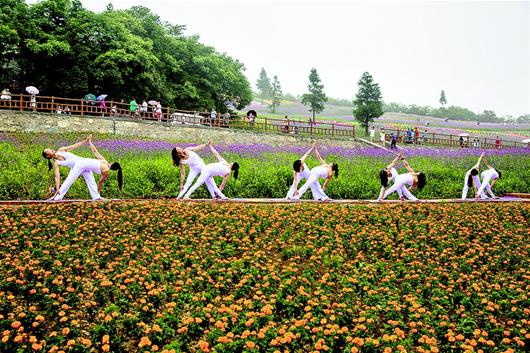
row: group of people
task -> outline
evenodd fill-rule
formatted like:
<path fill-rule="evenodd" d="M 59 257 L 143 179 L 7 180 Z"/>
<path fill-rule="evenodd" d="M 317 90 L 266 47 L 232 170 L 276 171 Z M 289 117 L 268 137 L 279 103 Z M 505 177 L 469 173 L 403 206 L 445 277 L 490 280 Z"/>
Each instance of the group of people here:
<path fill-rule="evenodd" d="M 45 149 L 42 153 L 43 157 L 48 159 L 48 170 L 54 168 L 55 176 L 55 186 L 51 190 L 53 195 L 48 200 L 62 200 L 75 180 L 82 175 L 87 185 L 92 200 L 102 199 L 100 195 L 103 184 L 108 177 L 111 170 L 116 170 L 118 174 L 118 184 L 121 191 L 123 182 L 122 171 L 119 163 L 109 163 L 98 151 L 92 142 L 92 135 L 88 135 L 87 139 L 67 147 L 62 147 L 57 150 Z M 239 163 L 226 161 L 213 146 L 212 141 L 208 143 L 186 148 L 176 147 L 171 150 L 173 165 L 180 169 L 180 187 L 177 199 L 189 199 L 194 192 L 204 183 L 212 199 L 227 199 L 223 192 L 232 174 L 237 181 L 239 173 Z M 339 173 L 339 168 L 336 162 L 327 163 L 321 156 L 315 143 L 310 148 L 303 156 L 293 162 L 293 181 L 286 195 L 286 200 L 298 200 L 310 189 L 314 201 L 326 201 L 330 200 L 325 191 L 333 176 L 338 177 Z M 387 167 L 381 170 L 379 174 L 381 189 L 377 200 L 382 201 L 395 192 L 401 200 L 408 200 L 414 201 L 418 199 L 411 193 L 415 189 L 422 190 L 427 182 L 425 174 L 414 170 L 400 152 Z M 465 175 L 462 196 L 463 201 L 467 198 L 469 188 L 474 187 L 476 199 L 496 198 L 492 191 L 492 187 L 501 176 L 501 172 L 485 161 L 483 153 L 477 162 Z M 74 155 L 71 151 L 87 144 L 96 158 L 85 158 Z M 206 164 L 197 153 L 207 147 L 216 158 L 218 162 Z M 320 164 L 310 170 L 305 161 L 313 152 Z M 69 166 L 70 172 L 61 185 L 59 166 Z M 400 162 L 408 172 L 400 174 L 396 169 Z M 479 175 L 479 169 L 483 160 L 488 168 Z M 223 178 L 219 188 L 214 179 L 215 175 Z M 101 178 L 97 184 L 92 173 L 100 174 Z M 186 178 L 186 164 L 190 170 Z M 305 178 L 304 184 L 298 189 L 299 184 Z M 321 186 L 320 179 L 325 180 Z"/>

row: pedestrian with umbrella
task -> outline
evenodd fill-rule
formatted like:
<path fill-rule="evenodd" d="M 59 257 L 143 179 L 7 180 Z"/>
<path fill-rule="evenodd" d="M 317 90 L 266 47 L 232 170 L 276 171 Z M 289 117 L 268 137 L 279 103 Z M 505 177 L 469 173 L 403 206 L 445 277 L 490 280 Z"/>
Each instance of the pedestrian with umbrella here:
<path fill-rule="evenodd" d="M 87 102 L 87 106 L 91 106 L 90 107 L 89 109 L 86 110 L 91 112 L 93 111 L 93 107 L 95 103 L 96 99 L 96 96 L 93 94 L 89 93 L 84 96 L 84 100 Z"/>
<path fill-rule="evenodd" d="M 30 100 L 30 106 L 32 111 L 36 111 L 36 95 L 40 94 L 39 93 L 39 91 L 36 87 L 32 86 L 28 86 L 25 90 L 31 95 Z"/>
<path fill-rule="evenodd" d="M 107 96 L 106 94 L 103 94 L 97 97 L 97 101 L 99 101 L 100 102 L 99 107 L 100 108 L 102 112 L 102 116 L 104 116 L 106 111 L 106 105 L 105 100 Z"/>

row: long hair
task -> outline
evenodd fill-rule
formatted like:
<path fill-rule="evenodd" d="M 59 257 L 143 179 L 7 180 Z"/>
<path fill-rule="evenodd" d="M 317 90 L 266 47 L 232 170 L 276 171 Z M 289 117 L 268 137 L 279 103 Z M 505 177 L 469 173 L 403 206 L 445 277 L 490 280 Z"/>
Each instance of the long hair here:
<path fill-rule="evenodd" d="M 469 176 L 467 182 L 468 187 L 472 187 L 473 185 L 473 180 L 472 176 L 478 175 L 478 170 L 475 168 L 474 167 L 471 171 Z"/>
<path fill-rule="evenodd" d="M 335 178 L 338 178 L 339 172 L 339 168 L 337 163 L 333 162 L 332 165 L 332 170 L 335 174 Z"/>
<path fill-rule="evenodd" d="M 238 179 L 239 168 L 239 164 L 236 162 L 235 161 L 232 165 L 231 170 L 234 171 L 234 179 Z"/>
<path fill-rule="evenodd" d="M 179 166 L 180 162 L 180 158 L 181 159 L 177 152 L 176 148 L 173 148 L 171 152 L 172 156 L 173 164 L 175 166 Z"/>
<path fill-rule="evenodd" d="M 302 165 L 302 161 L 300 160 L 295 160 L 293 164 L 293 168 L 295 172 L 300 172 Z"/>
<path fill-rule="evenodd" d="M 47 159 L 48 170 L 49 172 L 52 168 L 51 158 L 49 158 L 46 154 L 44 150 L 42 152 L 42 156 Z"/>
<path fill-rule="evenodd" d="M 121 165 L 117 162 L 115 162 L 110 165 L 110 170 L 117 170 L 118 172 L 117 178 L 118 182 L 119 189 L 122 190 L 123 182 L 123 178 Z"/>
<path fill-rule="evenodd" d="M 502 177 L 502 173 L 498 170 L 496 169 L 498 175 L 498 179 L 500 179 Z"/>
<path fill-rule="evenodd" d="M 426 184 L 426 178 L 425 174 L 420 172 L 419 174 L 418 172 L 418 185 L 417 185 L 419 190 L 422 190 Z"/>
<path fill-rule="evenodd" d="M 381 184 L 383 187 L 387 187 L 388 185 L 388 174 L 386 170 L 384 169 L 380 171 L 379 175 L 381 183 Z"/>

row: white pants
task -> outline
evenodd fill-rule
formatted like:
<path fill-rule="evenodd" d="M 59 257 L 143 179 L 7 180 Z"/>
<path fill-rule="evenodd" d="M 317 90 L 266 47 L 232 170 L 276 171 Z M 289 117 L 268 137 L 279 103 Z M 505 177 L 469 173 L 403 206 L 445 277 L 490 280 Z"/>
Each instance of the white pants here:
<path fill-rule="evenodd" d="M 486 198 L 486 196 L 484 193 L 484 191 L 488 191 L 487 192 L 493 199 L 495 196 L 492 191 L 490 184 L 491 177 L 488 176 L 483 179 L 483 180 L 477 193 L 479 194 L 482 199 Z"/>
<path fill-rule="evenodd" d="M 178 195 L 178 198 L 184 197 L 183 196 L 190 187 L 197 176 L 200 174 L 201 170 L 196 169 L 192 169 L 190 168 L 186 181 L 186 182 L 183 188 Z"/>
<path fill-rule="evenodd" d="M 213 178 L 213 173 L 209 169 L 205 167 L 202 171 L 199 177 L 195 183 L 187 192 L 183 198 L 189 198 L 192 193 L 203 184 L 205 183 L 210 194 L 213 199 L 216 195 L 223 199 L 227 198 L 220 190 L 217 186 Z"/>
<path fill-rule="evenodd" d="M 397 193 L 400 199 L 404 196 L 405 197 L 410 200 L 414 201 L 418 200 L 408 189 L 404 183 L 394 183 L 390 188 L 386 190 L 383 196 L 383 200 L 384 199 L 394 192 L 398 192 Z"/>
<path fill-rule="evenodd" d="M 468 183 L 468 179 L 469 175 L 466 175 L 466 177 L 464 181 L 464 187 L 462 193 L 462 200 L 465 200 L 467 197 L 468 192 L 469 188 Z M 474 175 L 476 176 L 471 176 L 473 180 L 473 186 L 479 188 L 481 183 L 480 184 L 480 179 L 478 175 Z"/>
<path fill-rule="evenodd" d="M 310 188 L 311 188 L 312 193 L 314 201 L 315 200 L 321 200 L 323 201 L 329 199 L 329 198 L 324 192 L 319 182 L 319 178 L 317 175 L 311 174 L 309 178 L 305 183 L 299 190 L 299 194 L 298 194 L 297 198 L 301 198 L 306 191 Z"/>
<path fill-rule="evenodd" d="M 66 194 L 73 183 L 82 175 L 84 178 L 90 194 L 92 200 L 100 199 L 101 197 L 99 193 L 98 188 L 93 175 L 93 171 L 88 168 L 81 163 L 76 163 L 69 173 L 67 177 L 64 181 L 59 190 L 59 194 L 54 197 L 54 200 L 62 200 Z"/>

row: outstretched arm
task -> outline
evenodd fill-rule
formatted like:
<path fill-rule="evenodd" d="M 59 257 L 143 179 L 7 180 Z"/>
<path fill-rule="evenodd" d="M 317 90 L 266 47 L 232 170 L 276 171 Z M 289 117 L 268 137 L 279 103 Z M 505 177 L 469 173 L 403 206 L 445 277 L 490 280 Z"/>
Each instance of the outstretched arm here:
<path fill-rule="evenodd" d="M 315 148 L 315 144 L 313 143 L 312 147 L 300 158 L 300 159 L 303 164 L 305 160 Z"/>
<path fill-rule="evenodd" d="M 103 184 L 107 178 L 108 177 L 108 173 L 102 175 L 98 182 L 98 192 L 101 193 L 102 188 Z"/>
<path fill-rule="evenodd" d="M 101 155 L 93 144 L 91 140 L 89 140 L 89 146 L 92 152 L 98 160 L 101 160 L 106 161 L 106 159 Z"/>
<path fill-rule="evenodd" d="M 185 166 L 182 164 L 180 164 L 180 191 L 182 191 L 183 190 L 185 174 Z"/>
<path fill-rule="evenodd" d="M 322 188 L 324 190 L 326 189 L 332 177 L 333 176 L 329 176 L 325 181 Z"/>
<path fill-rule="evenodd" d="M 218 152 L 213 146 L 210 140 L 208 143 L 208 145 L 211 151 L 215 156 L 218 160 L 220 162 L 226 162 L 226 161 Z"/>
<path fill-rule="evenodd" d="M 221 192 L 222 192 L 228 181 L 230 177 L 231 173 L 228 174 L 224 177 L 222 182 L 219 188 Z"/>
<path fill-rule="evenodd" d="M 389 169 L 393 168 L 397 163 L 400 159 L 403 159 L 403 157 L 402 153 L 399 153 L 386 168 Z"/>
<path fill-rule="evenodd" d="M 382 201 L 383 199 L 383 197 L 387 188 L 383 186 L 382 185 L 379 196 L 377 200 L 378 201 Z"/>
<path fill-rule="evenodd" d="M 55 162 L 54 160 L 54 167 L 55 185 L 55 193 L 57 194 L 59 193 L 60 183 L 60 174 L 59 165 L 56 160 Z"/>
<path fill-rule="evenodd" d="M 188 150 L 196 152 L 201 150 L 205 148 L 206 146 L 207 148 L 207 144 L 200 144 L 202 145 L 198 145 L 191 147 L 187 147 L 186 150 Z"/>
<path fill-rule="evenodd" d="M 315 149 L 315 154 L 317 158 L 321 164 L 326 164 L 325 160 L 322 158 L 316 146 L 315 145 L 314 151 Z"/>
<path fill-rule="evenodd" d="M 403 164 L 405 168 L 406 168 L 409 173 L 415 173 L 413 169 L 410 166 L 406 160 L 403 160 Z"/>
<path fill-rule="evenodd" d="M 58 151 L 61 151 L 68 152 L 82 146 L 88 142 L 91 136 L 91 135 L 84 140 L 72 145 L 64 147 L 59 148 Z"/>
<path fill-rule="evenodd" d="M 482 153 L 479 158 L 477 162 L 473 167 L 473 169 L 478 169 L 481 163 L 484 156 L 484 153 Z"/>

